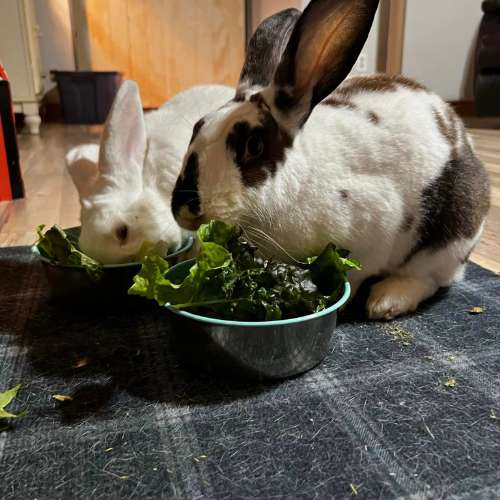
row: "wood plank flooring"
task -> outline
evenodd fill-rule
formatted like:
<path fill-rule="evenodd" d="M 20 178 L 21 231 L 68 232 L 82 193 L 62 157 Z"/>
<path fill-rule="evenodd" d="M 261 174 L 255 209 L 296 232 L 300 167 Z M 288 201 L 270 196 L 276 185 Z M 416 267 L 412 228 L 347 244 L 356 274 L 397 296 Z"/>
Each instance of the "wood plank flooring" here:
<path fill-rule="evenodd" d="M 471 260 L 500 274 L 500 130 L 472 129 L 468 129 L 473 139 L 477 153 L 485 165 L 490 176 L 491 184 L 491 206 L 482 238 L 471 257 Z"/>
<path fill-rule="evenodd" d="M 51 225 L 57 223 L 64 227 L 78 224 L 79 206 L 76 191 L 64 166 L 64 155 L 69 148 L 80 143 L 98 141 L 101 128 L 97 126 L 89 126 L 54 124 L 43 124 L 40 136 L 19 135 L 19 142 L 23 174 L 26 190 L 26 199 L 9 202 L 0 202 L 0 246 L 29 245 L 35 241 L 35 228 L 40 224 Z M 471 258 L 475 262 L 496 272 L 500 272 L 500 130 L 470 129 L 478 154 L 485 163 L 490 175 L 492 184 L 492 205 L 482 239 Z"/>
<path fill-rule="evenodd" d="M 35 241 L 36 227 L 41 224 L 52 225 L 56 223 L 66 227 L 79 224 L 79 204 L 76 190 L 65 167 L 64 158 L 65 154 L 71 147 L 86 142 L 98 142 L 102 128 L 98 126 L 89 126 L 54 124 L 43 124 L 40 136 L 34 136 L 22 134 L 18 136 L 21 163 L 26 195 L 24 199 L 7 202 L 0 202 L 0 246 L 29 245 Z"/>

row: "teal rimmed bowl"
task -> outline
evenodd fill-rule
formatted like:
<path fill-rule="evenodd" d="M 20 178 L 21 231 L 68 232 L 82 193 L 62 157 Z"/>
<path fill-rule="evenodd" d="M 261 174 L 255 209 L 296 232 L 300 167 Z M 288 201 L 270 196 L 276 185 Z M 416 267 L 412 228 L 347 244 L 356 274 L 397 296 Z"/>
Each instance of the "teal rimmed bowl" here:
<path fill-rule="evenodd" d="M 99 280 L 93 280 L 82 267 L 71 265 L 61 265 L 40 254 L 35 244 L 31 250 L 36 259 L 42 264 L 50 293 L 51 298 L 61 302 L 73 304 L 87 304 L 107 307 L 112 303 L 118 305 L 122 303 L 128 305 L 134 302 L 147 303 L 139 297 L 131 297 L 127 293 L 133 282 L 133 277 L 140 271 L 141 263 L 135 262 L 103 265 L 103 271 Z M 165 256 L 170 265 L 176 264 L 186 258 L 188 253 L 194 245 L 194 240 L 193 236 L 188 236 L 179 248 Z M 78 239 L 80 228 L 76 227 L 63 230 L 74 239 Z"/>
<path fill-rule="evenodd" d="M 263 379 L 278 379 L 294 376 L 309 370 L 320 363 L 329 352 L 331 340 L 337 323 L 337 312 L 347 301 L 350 295 L 350 284 L 346 282 L 341 296 L 336 303 L 317 313 L 296 318 L 275 321 L 249 322 L 232 321 L 203 316 L 167 306 L 170 320 L 169 330 L 171 348 L 181 361 L 195 368 L 216 372 L 226 375 L 230 373 L 247 377 Z M 195 260 L 188 260 L 173 266 L 166 276 L 178 282 L 186 276 Z"/>

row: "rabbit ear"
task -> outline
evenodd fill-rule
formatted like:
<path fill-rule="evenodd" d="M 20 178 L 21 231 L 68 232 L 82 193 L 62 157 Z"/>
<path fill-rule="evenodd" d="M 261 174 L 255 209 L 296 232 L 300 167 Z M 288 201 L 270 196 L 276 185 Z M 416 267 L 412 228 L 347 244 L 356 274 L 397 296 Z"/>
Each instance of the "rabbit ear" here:
<path fill-rule="evenodd" d="M 330 94 L 346 77 L 354 65 L 367 39 L 378 5 L 378 0 L 311 0 L 296 24 L 273 79 L 273 83 L 269 89 L 271 100 L 283 119 L 283 123 L 292 129 L 300 127 L 307 119 L 314 106 Z"/>
<path fill-rule="evenodd" d="M 98 170 L 99 146 L 95 144 L 86 144 L 75 147 L 68 152 L 65 159 L 67 168 L 78 191 L 81 200 L 86 198 L 92 194 L 99 175 Z"/>
<path fill-rule="evenodd" d="M 101 150 L 99 160 L 99 168 L 102 174 L 112 174 L 113 179 L 129 174 L 129 169 L 142 171 L 146 150 L 146 132 L 143 111 L 138 86 L 134 81 L 124 81 L 117 93 L 104 127 L 101 143 Z"/>
<path fill-rule="evenodd" d="M 301 13 L 299 10 L 291 8 L 277 13 L 267 18 L 259 25 L 251 38 L 247 48 L 246 57 L 244 65 L 240 75 L 240 80 L 238 85 L 237 94 L 240 94 L 252 86 L 260 86 L 264 87 L 270 84 L 277 67 L 295 24 L 299 18 Z"/>

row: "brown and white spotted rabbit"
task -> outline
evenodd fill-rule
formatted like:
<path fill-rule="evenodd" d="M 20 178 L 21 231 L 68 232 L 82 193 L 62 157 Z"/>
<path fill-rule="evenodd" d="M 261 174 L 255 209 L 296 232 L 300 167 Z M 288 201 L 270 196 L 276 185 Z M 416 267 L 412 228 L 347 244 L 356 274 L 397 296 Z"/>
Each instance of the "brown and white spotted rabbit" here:
<path fill-rule="evenodd" d="M 172 199 L 173 212 L 180 226 L 191 229 L 212 218 L 241 224 L 262 249 L 270 255 L 285 252 L 296 259 L 319 253 L 329 240 L 348 250 L 363 263 L 363 270 L 350 275 L 354 292 L 366 277 L 382 274 L 386 277 L 372 288 L 367 304 L 368 317 L 390 319 L 416 309 L 420 302 L 462 277 L 466 260 L 481 236 L 489 202 L 489 179 L 460 120 L 442 99 L 415 82 L 401 77 L 377 76 L 346 78 L 366 41 L 378 4 L 378 0 L 312 0 L 303 13 L 291 8 L 266 19 L 252 36 L 236 96 L 217 110 L 206 115 L 196 125 Z"/>

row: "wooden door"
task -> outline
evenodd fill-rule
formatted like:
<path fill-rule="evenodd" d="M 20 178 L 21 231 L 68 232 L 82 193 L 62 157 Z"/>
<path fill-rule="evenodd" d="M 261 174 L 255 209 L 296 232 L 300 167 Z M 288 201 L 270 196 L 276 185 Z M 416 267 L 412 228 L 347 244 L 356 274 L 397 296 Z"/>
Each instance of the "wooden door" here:
<path fill-rule="evenodd" d="M 158 107 L 175 94 L 191 85 L 207 83 L 224 83 L 232 86 L 236 85 L 244 57 L 245 43 L 245 9 L 244 0 L 73 0 L 72 7 L 75 36 L 75 48 L 78 70 L 117 70 L 123 72 L 125 78 L 136 80 L 140 86 L 144 108 Z"/>

